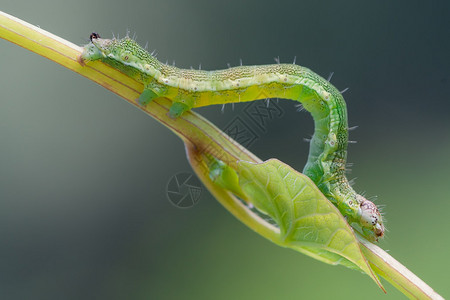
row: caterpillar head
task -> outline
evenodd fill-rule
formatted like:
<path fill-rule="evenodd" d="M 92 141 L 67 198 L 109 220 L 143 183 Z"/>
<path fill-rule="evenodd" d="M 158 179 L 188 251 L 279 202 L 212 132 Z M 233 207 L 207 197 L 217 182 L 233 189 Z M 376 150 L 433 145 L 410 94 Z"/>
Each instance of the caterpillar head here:
<path fill-rule="evenodd" d="M 378 239 L 383 237 L 385 229 L 383 224 L 382 217 L 378 209 L 374 203 L 368 200 L 361 195 L 357 195 L 358 201 L 360 204 L 358 211 L 358 215 L 363 234 L 371 241 L 378 241 Z"/>

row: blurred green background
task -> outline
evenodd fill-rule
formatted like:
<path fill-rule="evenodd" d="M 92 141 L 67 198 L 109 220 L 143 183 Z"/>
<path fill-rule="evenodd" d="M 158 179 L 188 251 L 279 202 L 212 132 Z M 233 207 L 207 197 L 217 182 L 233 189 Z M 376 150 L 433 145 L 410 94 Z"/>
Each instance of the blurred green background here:
<path fill-rule="evenodd" d="M 205 189 L 198 204 L 190 209 L 178 209 L 167 200 L 165 188 L 170 178 L 180 172 L 191 172 L 180 140 L 167 129 L 110 92 L 54 63 L 0 39 L 0 299 L 324 299 L 333 298 L 397 299 L 403 296 L 386 282 L 388 294 L 384 295 L 368 277 L 345 268 L 326 265 L 293 251 L 277 247 L 253 232 L 235 219 Z M 148 40 L 150 49 L 157 49 L 159 60 L 175 60 L 179 67 L 197 66 L 201 63 L 203 69 L 216 69 L 238 64 L 241 58 L 246 65 L 273 63 L 273 56 L 290 63 L 296 55 L 298 64 L 308 67 L 324 77 L 335 71 L 332 81 L 339 89 L 350 88 L 345 95 L 348 106 L 350 126 L 360 126 L 350 137 L 359 142 L 349 146 L 349 161 L 355 163 L 350 178 L 358 177 L 355 188 L 370 197 L 378 196 L 377 204 L 384 205 L 388 231 L 380 245 L 443 296 L 449 298 L 450 200 L 450 95 L 450 6 L 448 1 L 251 1 L 107 1 L 3 0 L 0 9 L 80 45 L 85 44 L 92 30 L 107 38 L 131 30 L 143 46 Z M 308 113 L 295 113 L 294 102 L 280 101 L 284 117 L 270 122 L 250 149 L 262 159 L 277 157 L 301 171 L 306 160 L 309 145 L 302 140 L 313 133 L 313 123 Z M 224 113 L 216 106 L 196 110 L 222 128 L 235 116 L 241 113 L 244 106 L 226 107 Z"/>

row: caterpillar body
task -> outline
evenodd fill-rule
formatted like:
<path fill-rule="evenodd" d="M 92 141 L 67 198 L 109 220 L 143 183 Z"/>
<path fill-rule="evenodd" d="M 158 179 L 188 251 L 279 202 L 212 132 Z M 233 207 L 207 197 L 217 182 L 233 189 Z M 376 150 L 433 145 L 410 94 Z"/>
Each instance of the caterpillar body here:
<path fill-rule="evenodd" d="M 312 179 L 322 192 L 341 212 L 353 227 L 371 241 L 376 241 L 384 235 L 384 227 L 381 215 L 375 204 L 355 192 L 345 175 L 348 138 L 348 128 L 346 104 L 340 92 L 326 80 L 307 68 L 292 64 L 279 64 L 255 66 L 241 66 L 213 71 L 182 69 L 162 63 L 134 41 L 128 37 L 121 39 L 103 39 L 94 32 L 90 37 L 91 43 L 85 46 L 81 59 L 87 61 L 100 60 L 118 69 L 144 84 L 144 90 L 137 101 L 142 106 L 159 97 L 165 97 L 173 101 L 169 114 L 173 119 L 192 108 L 215 104 L 245 102 L 269 98 L 278 98 L 289 99 L 300 102 L 306 110 L 312 114 L 315 125 L 315 131 L 310 143 L 310 152 L 303 173 Z"/>

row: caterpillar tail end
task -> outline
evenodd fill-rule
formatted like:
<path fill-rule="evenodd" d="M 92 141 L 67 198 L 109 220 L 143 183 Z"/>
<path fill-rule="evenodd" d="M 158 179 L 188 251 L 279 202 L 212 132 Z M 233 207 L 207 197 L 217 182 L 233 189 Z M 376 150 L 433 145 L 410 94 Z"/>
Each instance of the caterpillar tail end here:
<path fill-rule="evenodd" d="M 102 58 L 105 57 L 105 56 L 94 43 L 95 41 L 100 39 L 100 35 L 96 33 L 92 33 L 90 36 L 90 40 L 91 42 L 83 47 L 83 51 L 80 56 L 78 56 L 77 60 L 80 65 L 85 66 L 86 62 L 91 61 L 97 60 Z"/>

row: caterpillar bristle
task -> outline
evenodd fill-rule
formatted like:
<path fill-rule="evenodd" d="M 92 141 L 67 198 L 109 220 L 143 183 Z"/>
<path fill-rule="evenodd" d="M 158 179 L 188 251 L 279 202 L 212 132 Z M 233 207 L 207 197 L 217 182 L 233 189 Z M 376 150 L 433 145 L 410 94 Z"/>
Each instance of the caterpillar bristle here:
<path fill-rule="evenodd" d="M 296 105 L 295 105 L 297 113 L 298 112 L 300 112 L 304 110 L 305 109 L 303 105 L 302 104 L 298 104 Z"/>
<path fill-rule="evenodd" d="M 353 169 L 352 171 L 353 163 L 346 163 L 345 166 L 345 173 L 349 174 L 352 173 Z"/>
<path fill-rule="evenodd" d="M 370 196 L 366 197 L 366 199 L 372 201 L 372 202 L 376 202 L 378 200 L 378 196 L 376 195 L 372 195 L 374 196 Z M 379 208 L 378 205 L 377 207 Z"/>
<path fill-rule="evenodd" d="M 243 62 L 241 57 L 240 60 L 240 66 L 243 66 Z"/>
<path fill-rule="evenodd" d="M 305 142 L 308 142 L 308 144 L 311 140 L 311 138 L 303 138 L 304 143 Z"/>
<path fill-rule="evenodd" d="M 199 65 L 199 70 L 201 70 L 201 62 Z"/>
<path fill-rule="evenodd" d="M 231 67 L 230 63 L 227 63 L 227 67 L 230 68 L 231 68 Z"/>
<path fill-rule="evenodd" d="M 352 131 L 358 128 L 359 127 L 357 124 L 356 126 L 348 127 L 347 129 L 348 131 Z"/>
<path fill-rule="evenodd" d="M 356 144 L 357 142 L 358 141 L 350 140 L 349 139 L 348 144 Z"/>
<path fill-rule="evenodd" d="M 346 88 L 339 92 L 342 94 L 349 90 L 349 87 Z"/>
<path fill-rule="evenodd" d="M 148 50 L 148 41 L 147 41 L 144 47 L 145 50 Z"/>
<path fill-rule="evenodd" d="M 296 58 L 298 57 L 294 56 L 293 63 L 295 66 L 296 62 Z"/>
<path fill-rule="evenodd" d="M 275 62 L 278 64 L 280 64 L 280 60 L 279 55 L 278 57 L 274 57 Z"/>
<path fill-rule="evenodd" d="M 175 60 L 173 60 L 172 65 L 173 66 L 175 66 Z"/>
<path fill-rule="evenodd" d="M 352 163 L 346 163 L 345 166 L 345 173 L 347 174 L 351 174 L 353 170 L 352 169 L 352 168 L 354 164 Z"/>
<path fill-rule="evenodd" d="M 329 77 L 328 75 L 327 81 L 330 82 L 334 74 L 334 72 L 330 72 Z"/>
<path fill-rule="evenodd" d="M 221 112 L 224 113 L 225 108 L 225 104 L 226 103 L 222 104 Z"/>

